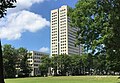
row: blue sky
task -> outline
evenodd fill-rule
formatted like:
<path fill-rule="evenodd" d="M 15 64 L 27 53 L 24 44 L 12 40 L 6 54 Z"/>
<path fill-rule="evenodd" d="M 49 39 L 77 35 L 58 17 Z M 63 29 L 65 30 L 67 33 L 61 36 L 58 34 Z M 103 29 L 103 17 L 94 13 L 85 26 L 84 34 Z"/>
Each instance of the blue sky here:
<path fill-rule="evenodd" d="M 2 39 L 2 44 L 10 44 L 16 48 L 23 47 L 24 47 L 29 50 L 33 50 L 38 51 L 50 53 L 50 11 L 54 9 L 58 8 L 63 5 L 67 5 L 71 7 L 74 7 L 76 2 L 79 0 L 18 0 L 17 7 L 14 9 L 9 9 L 5 18 L 0 20 L 0 36 Z"/>

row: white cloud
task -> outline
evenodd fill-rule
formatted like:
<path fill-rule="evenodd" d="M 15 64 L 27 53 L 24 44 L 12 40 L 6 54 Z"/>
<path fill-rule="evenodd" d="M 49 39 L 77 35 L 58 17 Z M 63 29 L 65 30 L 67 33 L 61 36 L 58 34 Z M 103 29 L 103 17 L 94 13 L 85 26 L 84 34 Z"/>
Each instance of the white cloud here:
<path fill-rule="evenodd" d="M 17 0 L 17 3 L 15 3 L 16 7 L 11 9 L 8 9 L 8 13 L 12 13 L 24 10 L 29 9 L 33 4 L 37 3 L 41 3 L 47 0 Z"/>
<path fill-rule="evenodd" d="M 49 50 L 49 48 L 47 47 L 42 47 L 42 49 L 41 47 L 39 51 L 42 52 L 48 52 Z"/>
<path fill-rule="evenodd" d="M 8 16 L 4 19 L 1 19 L 0 22 L 1 20 L 0 27 L 0 38 L 5 38 L 9 40 L 13 40 L 18 39 L 22 36 L 22 33 L 27 31 L 31 32 L 35 32 L 39 30 L 44 28 L 45 27 L 50 25 L 49 20 L 48 22 L 45 18 L 41 18 L 43 17 L 39 15 L 28 11 L 22 10 L 24 11 L 16 12 L 18 13 L 14 13 L 7 15 Z"/>

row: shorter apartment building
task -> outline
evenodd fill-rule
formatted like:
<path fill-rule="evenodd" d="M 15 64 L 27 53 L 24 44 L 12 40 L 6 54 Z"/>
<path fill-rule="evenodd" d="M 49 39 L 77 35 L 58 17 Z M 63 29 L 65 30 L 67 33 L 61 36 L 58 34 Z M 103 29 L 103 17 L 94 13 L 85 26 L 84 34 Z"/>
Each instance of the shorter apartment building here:
<path fill-rule="evenodd" d="M 35 51 L 31 51 L 28 53 L 31 53 L 29 57 L 28 58 L 28 65 L 31 67 L 32 71 L 30 75 L 31 76 L 36 76 L 41 75 L 41 73 L 39 69 L 39 66 L 41 62 L 41 57 L 44 56 L 49 56 L 49 54 L 41 52 Z"/>

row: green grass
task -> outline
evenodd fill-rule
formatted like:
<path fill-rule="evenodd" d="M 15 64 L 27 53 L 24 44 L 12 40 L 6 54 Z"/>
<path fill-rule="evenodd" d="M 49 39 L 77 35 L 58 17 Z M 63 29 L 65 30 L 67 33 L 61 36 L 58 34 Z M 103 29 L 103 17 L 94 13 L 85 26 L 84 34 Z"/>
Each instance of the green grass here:
<path fill-rule="evenodd" d="M 117 76 L 65 76 L 67 77 L 61 76 L 63 77 L 39 77 L 27 78 L 23 78 L 9 79 L 5 79 L 5 83 L 120 83 L 120 79 L 116 79 L 119 77 Z"/>

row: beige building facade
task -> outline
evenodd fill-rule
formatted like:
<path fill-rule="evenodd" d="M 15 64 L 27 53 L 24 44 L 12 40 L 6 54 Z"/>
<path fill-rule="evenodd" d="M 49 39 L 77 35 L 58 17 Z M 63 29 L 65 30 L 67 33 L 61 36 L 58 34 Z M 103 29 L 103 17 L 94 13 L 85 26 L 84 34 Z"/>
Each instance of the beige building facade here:
<path fill-rule="evenodd" d="M 30 75 L 31 76 L 36 76 L 41 75 L 41 73 L 39 69 L 39 65 L 41 64 L 41 57 L 44 56 L 49 56 L 49 54 L 41 52 L 35 51 L 31 51 L 28 53 L 31 53 L 29 57 L 28 58 L 28 65 L 31 67 L 32 71 Z"/>

